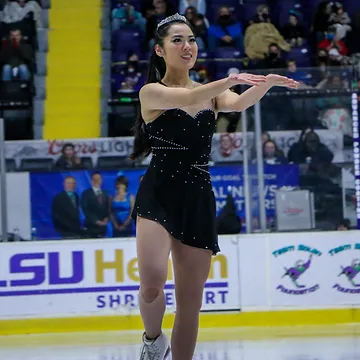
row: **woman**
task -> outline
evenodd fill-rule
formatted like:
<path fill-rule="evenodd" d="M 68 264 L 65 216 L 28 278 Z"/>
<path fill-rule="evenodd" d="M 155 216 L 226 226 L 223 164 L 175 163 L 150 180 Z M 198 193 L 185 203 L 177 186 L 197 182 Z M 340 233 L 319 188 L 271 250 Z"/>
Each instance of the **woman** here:
<path fill-rule="evenodd" d="M 156 33 L 156 42 L 150 62 L 148 83 L 140 90 L 141 113 L 135 124 L 135 135 L 133 159 L 153 153 L 153 158 L 139 188 L 134 208 L 137 215 L 137 251 L 140 279 L 139 305 L 145 328 L 140 360 L 165 359 L 171 350 L 168 341 L 161 329 L 165 307 L 164 286 L 167 278 L 168 258 L 171 250 L 175 275 L 176 315 L 171 344 L 173 360 L 192 360 L 197 337 L 199 314 L 202 303 L 203 289 L 209 272 L 212 254 L 216 254 L 219 250 L 217 241 L 215 200 L 208 170 L 208 162 L 215 125 L 217 112 L 242 111 L 261 99 L 270 88 L 275 85 L 297 88 L 298 84 L 292 80 L 277 75 L 261 76 L 242 74 L 231 75 L 227 78 L 204 85 L 193 83 L 189 77 L 189 70 L 195 65 L 198 49 L 194 34 L 185 17 L 175 14 L 159 23 Z M 256 85 L 239 96 L 228 89 L 237 84 Z"/>
<path fill-rule="evenodd" d="M 193 6 L 189 6 L 186 10 L 184 16 L 188 19 L 186 20 L 190 23 L 196 34 L 196 41 L 198 45 L 199 50 L 203 50 L 207 47 L 205 45 L 207 42 L 207 32 L 208 24 L 206 24 L 205 20 L 203 15 L 197 13 L 197 9 Z"/>
<path fill-rule="evenodd" d="M 55 169 L 63 170 L 68 169 L 82 169 L 83 167 L 82 163 L 80 158 L 76 156 L 75 150 L 75 146 L 71 143 L 65 143 L 62 148 L 61 152 L 62 154 L 55 164 Z"/>
<path fill-rule="evenodd" d="M 267 140 L 263 145 L 263 156 L 264 164 L 269 165 L 287 164 L 287 161 L 285 157 L 281 156 L 276 144 L 273 140 Z"/>
<path fill-rule="evenodd" d="M 132 236 L 132 218 L 131 216 L 135 200 L 134 196 L 128 193 L 128 181 L 125 176 L 120 176 L 115 180 L 116 193 L 114 197 L 111 202 L 110 216 L 113 227 L 113 237 L 128 237 Z"/>

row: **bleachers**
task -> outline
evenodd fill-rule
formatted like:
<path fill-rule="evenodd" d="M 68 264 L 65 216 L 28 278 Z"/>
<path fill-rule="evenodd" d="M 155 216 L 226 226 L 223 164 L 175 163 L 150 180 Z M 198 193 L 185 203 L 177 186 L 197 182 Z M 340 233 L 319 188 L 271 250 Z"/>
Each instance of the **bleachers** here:
<path fill-rule="evenodd" d="M 22 139 L 42 138 L 41 124 L 43 123 L 43 111 L 45 95 L 46 60 L 48 48 L 48 36 L 49 18 L 50 0 L 38 1 L 42 9 L 41 16 L 41 26 L 35 23 L 34 18 L 30 15 L 20 21 L 12 22 L 6 22 L 2 21 L 0 24 L 0 36 L 4 42 L 12 29 L 19 29 L 22 33 L 22 38 L 25 44 L 30 45 L 33 50 L 33 64 L 29 69 L 31 73 L 31 78 L 29 82 L 21 81 L 15 79 L 9 82 L 2 81 L 0 85 L 1 89 L 0 98 L 1 102 L 2 114 L 5 120 L 6 132 L 6 138 L 15 140 Z M 4 0 L 1 5 L 1 11 L 6 3 Z"/>

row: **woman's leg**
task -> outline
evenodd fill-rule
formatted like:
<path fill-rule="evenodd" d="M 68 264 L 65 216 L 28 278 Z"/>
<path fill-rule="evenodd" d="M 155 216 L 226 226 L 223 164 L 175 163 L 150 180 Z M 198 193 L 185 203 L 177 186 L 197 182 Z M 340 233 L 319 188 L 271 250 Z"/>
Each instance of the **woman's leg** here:
<path fill-rule="evenodd" d="M 198 331 L 199 313 L 202 305 L 203 289 L 209 273 L 211 263 L 212 251 L 190 247 L 181 243 L 181 242 L 173 238 L 172 247 L 172 256 L 174 269 L 176 298 L 176 316 L 171 340 L 172 352 L 172 360 L 192 360 L 197 339 Z"/>
<path fill-rule="evenodd" d="M 161 333 L 162 323 L 166 304 L 163 290 L 167 277 L 169 255 L 171 248 L 171 239 L 167 231 L 159 224 L 153 221 L 139 217 L 137 219 L 137 251 L 140 280 L 139 305 L 147 339 L 151 340 L 157 338 Z"/>

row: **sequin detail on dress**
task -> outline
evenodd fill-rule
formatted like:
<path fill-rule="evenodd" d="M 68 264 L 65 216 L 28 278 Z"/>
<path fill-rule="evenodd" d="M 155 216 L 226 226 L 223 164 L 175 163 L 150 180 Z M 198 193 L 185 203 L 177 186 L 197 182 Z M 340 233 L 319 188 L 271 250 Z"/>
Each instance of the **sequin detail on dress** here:
<path fill-rule="evenodd" d="M 212 137 L 215 130 L 215 112 L 210 109 L 201 110 L 194 116 L 181 109 L 175 109 L 166 111 L 146 127 L 150 138 L 153 157 L 139 187 L 134 208 L 134 214 L 160 223 L 172 236 L 187 245 L 199 248 L 210 249 L 215 255 L 219 250 L 216 225 L 216 207 L 214 194 L 212 190 L 211 179 L 208 164 L 211 148 Z"/>

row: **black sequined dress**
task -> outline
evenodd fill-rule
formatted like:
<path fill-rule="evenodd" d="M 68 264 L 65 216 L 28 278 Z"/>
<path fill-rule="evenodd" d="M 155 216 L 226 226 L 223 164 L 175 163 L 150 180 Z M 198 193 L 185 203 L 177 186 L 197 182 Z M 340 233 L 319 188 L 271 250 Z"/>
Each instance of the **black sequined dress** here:
<path fill-rule="evenodd" d="M 211 148 L 212 139 L 216 124 L 215 113 L 210 109 L 201 110 L 195 117 L 180 109 L 175 109 L 166 111 L 154 121 L 146 126 L 150 138 L 153 155 L 148 169 L 139 187 L 134 208 L 134 214 L 158 222 L 175 238 L 187 245 L 199 248 L 212 250 L 214 255 L 220 251 L 218 244 L 216 224 L 216 207 L 215 198 L 212 188 L 208 164 Z"/>

